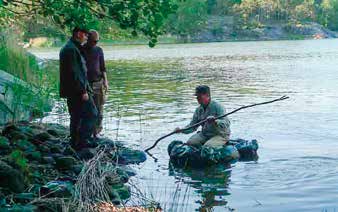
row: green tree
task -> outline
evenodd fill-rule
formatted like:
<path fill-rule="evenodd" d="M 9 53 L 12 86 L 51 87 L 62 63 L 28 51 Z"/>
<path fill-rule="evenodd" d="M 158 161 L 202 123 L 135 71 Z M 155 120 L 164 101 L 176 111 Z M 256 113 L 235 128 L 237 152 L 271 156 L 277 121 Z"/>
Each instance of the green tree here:
<path fill-rule="evenodd" d="M 176 13 L 169 16 L 167 24 L 167 27 L 170 32 L 183 38 L 186 38 L 196 33 L 205 27 L 206 22 L 207 18 L 207 5 L 205 0 L 187 0 L 180 3 Z"/>
<path fill-rule="evenodd" d="M 132 29 L 132 34 L 135 35 L 140 32 L 149 38 L 149 45 L 154 46 L 157 41 L 157 37 L 161 34 L 164 21 L 170 13 L 174 12 L 177 8 L 177 7 L 173 0 L 101 0 L 99 1 L 91 0 L 16 0 L 0 0 L 0 7 L 10 12 L 18 18 L 31 18 L 37 15 L 50 18 L 59 26 L 64 29 L 69 30 L 76 26 L 92 28 L 95 28 L 101 20 L 110 19 L 117 23 L 122 29 Z"/>

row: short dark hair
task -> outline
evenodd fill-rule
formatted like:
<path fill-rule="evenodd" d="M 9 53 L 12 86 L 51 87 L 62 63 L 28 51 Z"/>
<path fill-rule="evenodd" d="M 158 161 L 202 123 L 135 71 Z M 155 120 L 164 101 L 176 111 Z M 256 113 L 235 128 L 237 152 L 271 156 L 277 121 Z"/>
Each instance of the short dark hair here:
<path fill-rule="evenodd" d="M 89 31 L 87 29 L 79 27 L 75 27 L 72 32 L 72 36 L 74 37 L 75 36 L 77 32 L 81 32 L 88 33 Z"/>
<path fill-rule="evenodd" d="M 210 88 L 206 85 L 199 85 L 201 86 L 197 86 L 195 89 L 195 95 L 197 96 L 199 94 L 208 94 L 210 97 Z"/>

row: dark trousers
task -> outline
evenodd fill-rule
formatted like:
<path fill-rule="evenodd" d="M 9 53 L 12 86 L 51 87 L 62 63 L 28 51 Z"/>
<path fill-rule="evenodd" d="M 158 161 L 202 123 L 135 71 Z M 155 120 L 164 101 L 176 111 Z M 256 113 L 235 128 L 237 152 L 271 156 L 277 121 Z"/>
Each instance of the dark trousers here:
<path fill-rule="evenodd" d="M 81 148 L 87 141 L 91 136 L 93 132 L 98 115 L 98 112 L 95 105 L 92 97 L 89 97 L 89 101 L 84 101 L 79 97 L 68 97 L 67 102 L 68 109 L 70 116 L 70 128 L 71 144 L 73 147 L 77 147 Z"/>

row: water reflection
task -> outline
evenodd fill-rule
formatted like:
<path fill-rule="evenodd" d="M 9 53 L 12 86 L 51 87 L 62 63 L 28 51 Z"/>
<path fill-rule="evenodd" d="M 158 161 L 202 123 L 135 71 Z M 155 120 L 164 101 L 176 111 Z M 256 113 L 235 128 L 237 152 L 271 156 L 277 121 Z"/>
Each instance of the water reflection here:
<path fill-rule="evenodd" d="M 194 188 L 194 191 L 200 195 L 201 199 L 195 202 L 201 206 L 195 210 L 202 211 L 210 211 L 216 206 L 221 207 L 225 209 L 232 209 L 228 205 L 226 198 L 226 196 L 230 195 L 228 188 L 229 183 L 231 174 L 231 164 L 221 164 L 201 169 L 177 168 L 173 164 L 169 163 L 169 176 L 173 176 L 177 179 L 182 181 L 186 184 Z"/>

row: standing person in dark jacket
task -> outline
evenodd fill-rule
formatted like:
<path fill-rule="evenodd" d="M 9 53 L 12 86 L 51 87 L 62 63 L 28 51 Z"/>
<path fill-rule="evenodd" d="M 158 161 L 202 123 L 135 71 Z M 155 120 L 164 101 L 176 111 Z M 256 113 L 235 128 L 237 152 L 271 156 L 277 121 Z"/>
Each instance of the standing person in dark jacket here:
<path fill-rule="evenodd" d="M 103 106 L 105 102 L 105 94 L 108 89 L 108 81 L 107 77 L 105 64 L 103 51 L 97 44 L 99 40 L 99 33 L 94 30 L 90 30 L 88 36 L 88 41 L 84 48 L 84 53 L 88 72 L 87 73 L 88 80 L 93 90 L 93 96 L 95 104 L 98 110 L 98 117 L 95 128 L 94 133 L 95 138 L 102 130 L 103 110 Z"/>
<path fill-rule="evenodd" d="M 92 92 L 87 79 L 87 74 L 86 63 L 80 51 L 83 45 L 87 40 L 87 31 L 79 28 L 74 28 L 72 36 L 60 52 L 60 98 L 67 98 L 67 104 L 70 115 L 70 126 L 71 144 L 74 149 L 78 150 L 86 147 L 90 147 L 88 140 L 92 134 L 95 122 L 97 118 L 97 111 L 92 98 Z"/>

